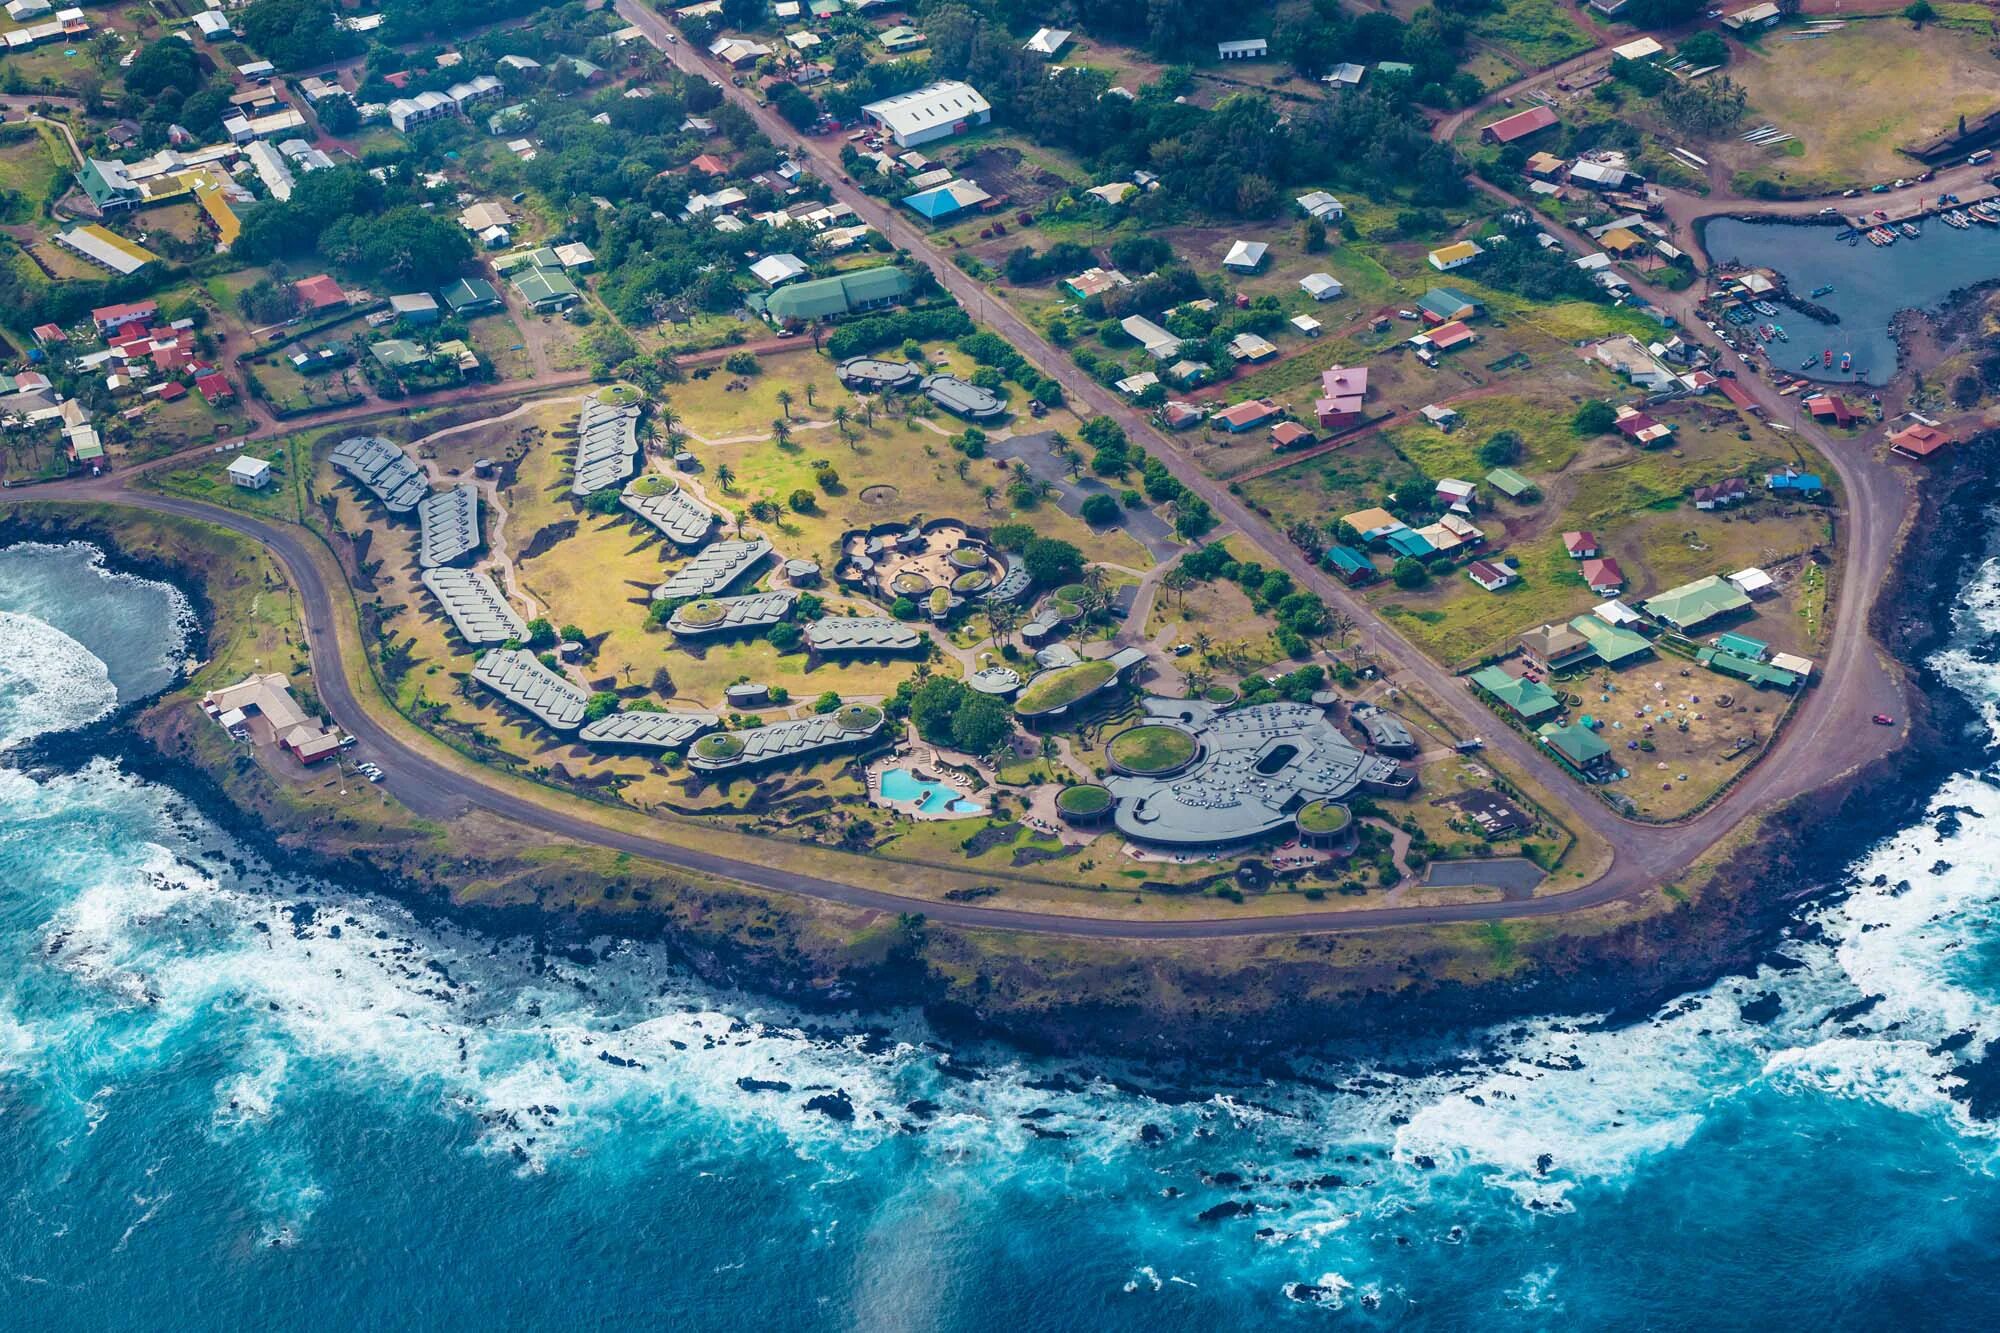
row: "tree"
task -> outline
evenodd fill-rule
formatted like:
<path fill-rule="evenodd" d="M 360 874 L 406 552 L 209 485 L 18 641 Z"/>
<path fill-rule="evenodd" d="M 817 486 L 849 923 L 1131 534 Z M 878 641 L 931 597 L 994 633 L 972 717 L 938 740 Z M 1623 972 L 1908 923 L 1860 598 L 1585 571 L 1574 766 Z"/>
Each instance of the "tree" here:
<path fill-rule="evenodd" d="M 1083 501 L 1080 510 L 1081 517 L 1094 527 L 1107 527 L 1117 522 L 1121 512 L 1117 501 L 1109 494 L 1100 492 L 1090 496 Z"/>
<path fill-rule="evenodd" d="M 813 712 L 821 715 L 833 712 L 841 706 L 842 700 L 838 692 L 833 690 L 827 690 L 815 700 L 811 707 Z"/>
<path fill-rule="evenodd" d="M 840 477 L 837 471 L 828 465 L 816 465 L 814 469 L 814 478 L 815 482 L 821 490 L 829 494 L 835 493 L 840 485 Z"/>
<path fill-rule="evenodd" d="M 727 463 L 717 465 L 714 473 L 717 484 L 725 493 L 731 492 L 735 476 L 733 469 Z"/>
<path fill-rule="evenodd" d="M 581 644 L 587 643 L 588 637 L 580 627 L 573 624 L 566 624 L 559 630 L 559 637 L 563 642 Z"/>
<path fill-rule="evenodd" d="M 529 621 L 527 625 L 528 635 L 526 646 L 536 651 L 553 646 L 557 640 L 556 629 L 547 618 L 538 617 Z"/>
<path fill-rule="evenodd" d="M 1479 462 L 1490 468 L 1504 467 L 1519 461 L 1523 452 L 1523 443 L 1519 435 L 1512 431 L 1500 431 L 1482 445 L 1479 452 Z"/>
<path fill-rule="evenodd" d="M 1573 429 L 1579 436 L 1594 436 L 1606 433 L 1614 429 L 1617 421 L 1616 409 L 1609 403 L 1602 400 L 1589 400 L 1579 407 L 1573 418 Z"/>
<path fill-rule="evenodd" d="M 1013 732 L 1012 709 L 999 698 L 967 689 L 952 718 L 950 730 L 952 744 L 958 749 L 972 755 L 983 756 L 996 751 Z"/>
<path fill-rule="evenodd" d="M 792 491 L 788 497 L 788 505 L 795 513 L 808 514 L 814 512 L 816 505 L 816 498 L 812 492 L 803 488 L 799 488 Z"/>
<path fill-rule="evenodd" d="M 128 91 L 149 99 L 156 99 L 170 88 L 185 97 L 199 90 L 204 82 L 198 57 L 189 43 L 175 38 L 149 44 L 141 49 L 126 72 L 124 82 Z"/>
<path fill-rule="evenodd" d="M 1729 60 L 1728 47 L 1719 34 L 1711 30 L 1704 30 L 1694 35 L 1680 45 L 1679 54 L 1690 63 L 1698 67 L 1720 66 Z"/>
<path fill-rule="evenodd" d="M 1083 559 L 1081 551 L 1071 543 L 1055 538 L 1037 537 L 1026 544 L 1022 552 L 1024 568 L 1034 582 L 1046 588 L 1074 582 L 1083 571 Z"/>
<path fill-rule="evenodd" d="M 621 507 L 621 493 L 615 489 L 605 489 L 591 494 L 584 500 L 584 509 L 595 515 L 606 516 L 616 514 Z"/>
<path fill-rule="evenodd" d="M 1902 11 L 1902 16 L 1909 20 L 1916 27 L 1921 28 L 1924 23 L 1935 19 L 1937 13 L 1929 0 L 1913 0 Z"/>
<path fill-rule="evenodd" d="M 766 633 L 767 642 L 781 654 L 790 654 L 798 649 L 803 638 L 803 632 L 798 625 L 787 621 L 773 625 Z"/>
<path fill-rule="evenodd" d="M 1392 568 L 1391 577 L 1397 587 L 1407 590 L 1411 590 L 1423 587 L 1429 580 L 1429 572 L 1421 562 L 1409 557 L 1398 558 Z"/>
<path fill-rule="evenodd" d="M 795 398 L 788 389 L 780 388 L 774 396 L 785 418 L 789 419 L 791 415 L 791 406 Z"/>

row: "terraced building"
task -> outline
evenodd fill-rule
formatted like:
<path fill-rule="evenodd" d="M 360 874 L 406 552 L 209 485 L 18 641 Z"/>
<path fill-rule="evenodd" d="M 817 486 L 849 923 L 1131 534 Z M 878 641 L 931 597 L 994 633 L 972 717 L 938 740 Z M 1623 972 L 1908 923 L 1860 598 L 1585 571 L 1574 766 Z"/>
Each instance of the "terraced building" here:
<path fill-rule="evenodd" d="M 429 481 L 422 471 L 401 448 L 380 437 L 356 436 L 341 440 L 329 454 L 329 461 L 374 495 L 390 514 L 409 513 L 430 493 Z"/>
<path fill-rule="evenodd" d="M 485 653 L 473 668 L 472 679 L 556 731 L 575 731 L 583 722 L 588 699 L 583 690 L 545 666 L 526 649 L 498 649 Z"/>

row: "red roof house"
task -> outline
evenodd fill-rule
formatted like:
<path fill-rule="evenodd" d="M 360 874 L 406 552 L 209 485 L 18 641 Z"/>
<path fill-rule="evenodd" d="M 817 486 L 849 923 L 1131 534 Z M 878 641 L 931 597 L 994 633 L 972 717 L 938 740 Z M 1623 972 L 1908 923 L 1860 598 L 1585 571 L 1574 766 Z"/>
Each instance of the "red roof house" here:
<path fill-rule="evenodd" d="M 1733 378 L 1720 379 L 1717 386 L 1722 395 L 1738 409 L 1755 413 L 1761 412 L 1761 408 L 1747 390 Z"/>
<path fill-rule="evenodd" d="M 164 401 L 176 401 L 186 396 L 187 390 L 185 386 L 176 380 L 165 384 L 160 390 L 158 396 Z"/>
<path fill-rule="evenodd" d="M 317 310 L 347 303 L 348 297 L 336 281 L 326 274 L 319 274 L 301 280 L 294 285 L 294 292 L 308 309 Z"/>
<path fill-rule="evenodd" d="M 717 176 L 727 175 L 728 169 L 727 164 L 713 154 L 704 153 L 694 158 L 690 164 L 691 168 L 706 175 Z"/>
<path fill-rule="evenodd" d="M 1511 570 L 1492 562 L 1481 560 L 1475 560 L 1467 568 L 1468 576 L 1478 585 L 1490 592 L 1498 592 L 1514 582 L 1515 576 Z"/>
<path fill-rule="evenodd" d="M 1574 559 L 1585 559 L 1597 557 L 1599 549 L 1598 541 L 1594 534 L 1587 531 L 1570 531 L 1563 534 L 1564 545 L 1569 556 Z"/>
<path fill-rule="evenodd" d="M 56 344 L 66 343 L 68 339 L 62 328 L 52 322 L 36 326 L 32 331 L 36 342 L 44 347 Z"/>
<path fill-rule="evenodd" d="M 1585 559 L 1581 569 L 1586 582 L 1593 592 L 1601 596 L 1611 596 L 1622 590 L 1625 582 L 1622 570 L 1614 557 Z"/>
<path fill-rule="evenodd" d="M 1369 371 L 1364 367 L 1334 367 L 1322 372 L 1322 393 L 1314 405 L 1319 424 L 1324 428 L 1340 428 L 1359 423 L 1363 416 L 1363 405 L 1368 387 Z"/>
<path fill-rule="evenodd" d="M 1480 133 L 1481 142 L 1490 145 L 1503 145 L 1512 143 L 1555 125 L 1559 119 L 1554 109 L 1545 105 L 1537 105 L 1482 127 Z"/>
<path fill-rule="evenodd" d="M 157 313 L 157 303 L 153 301 L 143 301 L 96 308 L 91 313 L 91 319 L 101 335 L 107 335 L 121 326 L 133 322 L 150 321 Z"/>
<path fill-rule="evenodd" d="M 1203 416 L 1202 410 L 1194 404 L 1182 401 L 1167 401 L 1160 410 L 1161 416 L 1167 426 L 1176 430 L 1185 429 L 1199 423 Z"/>
<path fill-rule="evenodd" d="M 234 391 L 226 377 L 219 372 L 211 371 L 197 377 L 195 388 L 211 406 L 234 399 Z"/>
<path fill-rule="evenodd" d="M 1953 442 L 1952 437 L 1939 428 L 1919 423 L 1892 434 L 1889 438 L 1892 451 L 1913 458 L 1922 459 Z"/>
<path fill-rule="evenodd" d="M 1255 399 L 1243 402 L 1215 414 L 1211 419 L 1229 433 L 1240 433 L 1262 424 L 1278 414 L 1280 406 L 1270 399 Z"/>
<path fill-rule="evenodd" d="M 1475 340 L 1477 335 L 1464 321 L 1453 321 L 1433 329 L 1425 336 L 1430 346 L 1437 351 L 1446 351 Z"/>
<path fill-rule="evenodd" d="M 1857 417 L 1839 395 L 1821 394 L 1806 400 L 1804 406 L 1815 420 L 1830 420 L 1836 425 L 1845 427 L 1854 423 Z"/>
<path fill-rule="evenodd" d="M 1317 441 L 1314 432 L 1304 426 L 1294 422 L 1282 421 L 1272 426 L 1270 434 L 1274 450 L 1309 445 Z"/>

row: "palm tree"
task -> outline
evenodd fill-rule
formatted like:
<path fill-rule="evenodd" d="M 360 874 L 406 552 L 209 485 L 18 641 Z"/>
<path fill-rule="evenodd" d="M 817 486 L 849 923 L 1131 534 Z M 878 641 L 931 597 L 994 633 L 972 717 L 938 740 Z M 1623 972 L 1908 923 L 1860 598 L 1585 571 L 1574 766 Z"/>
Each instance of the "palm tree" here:
<path fill-rule="evenodd" d="M 1020 620 L 1020 607 L 1015 602 L 988 600 L 986 610 L 991 638 L 997 647 L 1005 640 L 1010 639 Z"/>
<path fill-rule="evenodd" d="M 847 427 L 851 416 L 850 409 L 844 404 L 837 404 L 831 414 L 831 418 L 844 437 L 848 434 Z"/>
<path fill-rule="evenodd" d="M 725 494 L 730 493 L 735 479 L 735 474 L 733 470 L 727 463 L 717 465 L 714 474 L 718 485 Z"/>
<path fill-rule="evenodd" d="M 1192 641 L 1196 653 L 1205 661 L 1209 661 L 1214 642 L 1212 636 L 1205 631 L 1197 631 Z"/>
<path fill-rule="evenodd" d="M 968 480 L 971 467 L 971 460 L 961 455 L 955 465 L 956 475 L 962 482 Z"/>
<path fill-rule="evenodd" d="M 992 507 L 993 502 L 998 494 L 998 488 L 989 482 L 981 488 L 981 496 L 983 507 L 989 511 Z"/>
<path fill-rule="evenodd" d="M 872 430 L 874 418 L 875 404 L 873 398 L 863 400 L 862 408 L 864 425 Z"/>
<path fill-rule="evenodd" d="M 790 434 L 788 422 L 783 418 L 775 419 L 771 422 L 773 438 L 778 445 L 782 447 L 789 443 Z"/>
<path fill-rule="evenodd" d="M 809 381 L 804 386 L 806 399 L 808 406 L 814 406 L 817 385 Z"/>
<path fill-rule="evenodd" d="M 785 418 L 789 419 L 791 405 L 794 400 L 790 390 L 781 387 L 776 393 L 775 398 Z"/>
<path fill-rule="evenodd" d="M 1178 605 L 1184 605 L 1185 595 L 1194 581 L 1187 571 L 1177 564 L 1161 578 L 1161 589 L 1172 596 Z"/>
<path fill-rule="evenodd" d="M 1030 481 L 1031 473 L 1025 461 L 1017 460 L 1012 464 L 1010 471 L 1014 481 L 1024 483 Z"/>

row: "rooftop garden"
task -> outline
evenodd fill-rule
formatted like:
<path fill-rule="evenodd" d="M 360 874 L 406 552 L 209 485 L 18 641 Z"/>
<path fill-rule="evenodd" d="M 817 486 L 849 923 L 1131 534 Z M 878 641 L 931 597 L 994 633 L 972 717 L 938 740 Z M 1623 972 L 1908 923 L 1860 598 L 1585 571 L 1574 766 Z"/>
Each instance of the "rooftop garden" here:
<path fill-rule="evenodd" d="M 722 732 L 715 732 L 701 738 L 694 743 L 692 751 L 695 756 L 708 761 L 722 761 L 736 758 L 742 754 L 744 749 L 743 742 L 733 734 Z"/>
<path fill-rule="evenodd" d="M 1107 757 L 1114 766 L 1128 772 L 1141 775 L 1165 774 L 1181 768 L 1193 759 L 1196 751 L 1196 742 L 1193 736 L 1177 727 L 1153 724 L 1134 727 L 1112 737 L 1107 750 Z"/>
<path fill-rule="evenodd" d="M 1093 784 L 1069 786 L 1057 794 L 1056 803 L 1059 812 L 1073 816 L 1089 816 L 1103 813 L 1112 803 L 1111 794 L 1105 787 Z"/>
<path fill-rule="evenodd" d="M 843 730 L 851 732 L 864 732 L 878 726 L 884 717 L 880 708 L 866 704 L 850 704 L 841 708 L 834 716 Z"/>
<path fill-rule="evenodd" d="M 1107 660 L 1093 660 L 1041 673 L 1031 679 L 1018 698 L 1016 705 L 1017 714 L 1029 716 L 1053 712 L 1075 703 L 1105 686 L 1116 674 L 1116 670 Z"/>
<path fill-rule="evenodd" d="M 1346 806 L 1328 801 L 1313 801 L 1299 810 L 1296 817 L 1298 826 L 1302 832 L 1317 835 L 1329 835 L 1336 834 L 1347 828 L 1352 821 L 1351 811 Z"/>

